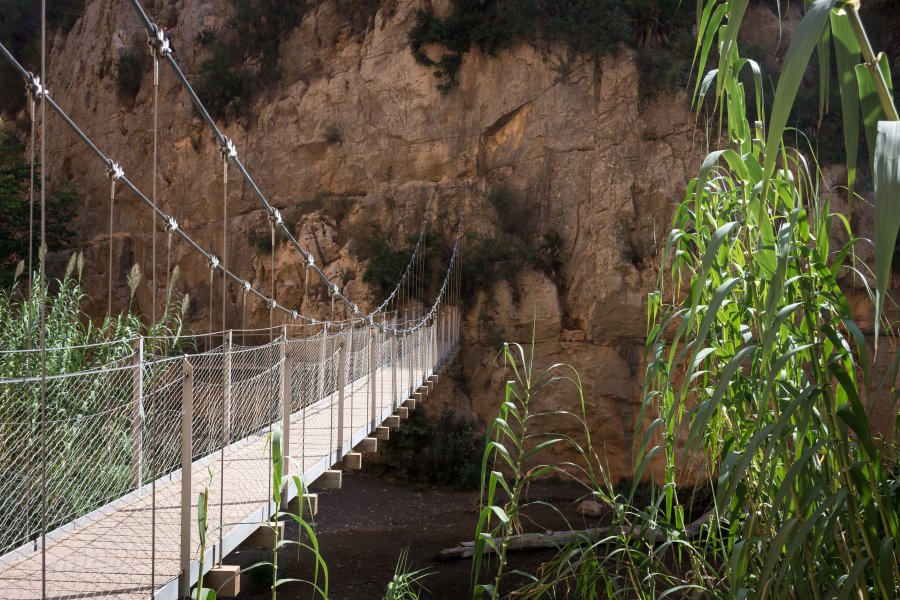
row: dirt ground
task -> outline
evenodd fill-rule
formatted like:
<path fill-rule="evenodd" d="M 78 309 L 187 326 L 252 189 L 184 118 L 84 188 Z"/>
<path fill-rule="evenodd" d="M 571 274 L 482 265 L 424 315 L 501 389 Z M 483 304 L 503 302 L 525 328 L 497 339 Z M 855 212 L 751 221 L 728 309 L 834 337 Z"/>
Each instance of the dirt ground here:
<path fill-rule="evenodd" d="M 471 597 L 471 560 L 437 561 L 434 556 L 441 550 L 473 538 L 478 516 L 478 493 L 410 489 L 361 472 L 345 472 L 341 491 L 319 492 L 319 511 L 315 523 L 320 549 L 329 569 L 329 597 L 333 600 L 377 599 L 382 597 L 402 551 L 407 547 L 411 570 L 426 569 L 430 574 L 422 581 L 428 591 L 421 597 L 438 600 L 457 600 Z M 546 500 L 563 509 L 564 516 L 577 526 L 596 526 L 596 521 L 585 521 L 574 513 L 577 490 L 564 487 L 533 488 L 528 496 Z M 267 567 L 242 575 L 240 598 L 247 600 L 270 599 L 271 569 Z M 312 571 L 308 554 L 299 557 L 295 546 L 280 553 L 280 577 L 308 578 Z M 227 558 L 226 563 L 247 566 L 259 561 L 271 559 L 271 551 L 241 547 Z M 531 512 L 530 530 L 564 529 L 564 520 L 550 511 Z M 549 555 L 548 551 L 515 554 L 512 567 L 532 571 Z M 279 587 L 279 598 L 312 598 L 309 586 L 291 583 Z M 296 524 L 289 523 L 286 536 L 296 541 L 298 533 Z"/>

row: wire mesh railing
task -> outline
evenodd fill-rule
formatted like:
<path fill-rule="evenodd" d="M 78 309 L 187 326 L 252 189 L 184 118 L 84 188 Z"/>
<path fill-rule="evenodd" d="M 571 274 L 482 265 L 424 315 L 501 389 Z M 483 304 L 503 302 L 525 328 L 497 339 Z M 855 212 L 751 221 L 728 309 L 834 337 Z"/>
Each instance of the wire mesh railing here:
<path fill-rule="evenodd" d="M 233 547 L 235 531 L 270 517 L 269 432 L 281 426 L 293 461 L 310 481 L 340 460 L 363 437 L 370 435 L 445 360 L 457 343 L 455 309 L 445 308 L 427 325 L 401 335 L 369 327 L 362 321 L 251 333 L 257 346 L 237 343 L 249 339 L 245 332 L 225 332 L 210 338 L 209 351 L 177 356 L 157 356 L 145 351 L 145 339 L 130 340 L 131 349 L 100 368 L 45 377 L 43 421 L 40 377 L 0 378 L 0 598 L 85 597 L 105 594 L 115 597 L 175 597 L 195 561 L 197 548 L 196 497 L 204 485 L 210 485 L 209 546 L 217 561 Z"/>

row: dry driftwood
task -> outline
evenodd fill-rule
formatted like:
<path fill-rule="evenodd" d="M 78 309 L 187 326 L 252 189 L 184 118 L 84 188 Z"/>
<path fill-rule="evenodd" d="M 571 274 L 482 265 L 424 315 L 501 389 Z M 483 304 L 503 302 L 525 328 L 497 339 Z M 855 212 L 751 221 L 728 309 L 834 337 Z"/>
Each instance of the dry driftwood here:
<path fill-rule="evenodd" d="M 656 530 L 650 529 L 645 531 L 641 526 L 627 527 L 618 526 L 616 527 L 601 527 L 570 531 L 548 531 L 544 533 L 529 533 L 510 536 L 507 551 L 516 551 L 533 550 L 545 548 L 556 548 L 570 542 L 577 536 L 583 537 L 596 541 L 622 534 L 629 535 L 633 537 L 643 537 L 647 542 L 655 543 L 663 541 L 664 536 Z M 474 554 L 474 541 L 465 541 L 460 543 L 455 547 L 441 550 L 436 556 L 436 560 L 453 560 L 471 558 Z M 687 534 L 689 538 L 695 537 L 700 533 L 701 527 L 709 522 L 711 514 L 707 513 L 692 523 L 688 528 Z M 483 554 L 490 554 L 495 551 L 486 543 Z M 501 543 L 501 538 L 494 538 L 496 546 Z"/>

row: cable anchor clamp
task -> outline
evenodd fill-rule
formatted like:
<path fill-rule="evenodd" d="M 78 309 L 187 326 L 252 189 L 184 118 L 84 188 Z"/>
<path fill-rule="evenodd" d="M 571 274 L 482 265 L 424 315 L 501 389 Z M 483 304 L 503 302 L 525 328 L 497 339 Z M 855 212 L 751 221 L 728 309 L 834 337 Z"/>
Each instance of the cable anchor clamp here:
<path fill-rule="evenodd" d="M 50 93 L 49 90 L 42 85 L 41 82 L 40 77 L 29 72 L 27 75 L 26 88 L 31 95 L 36 99 L 38 99 L 45 95 L 49 97 Z"/>
<path fill-rule="evenodd" d="M 218 268 L 220 263 L 219 258 L 214 255 L 210 255 L 208 258 L 208 266 L 209 264 L 211 270 L 214 270 Z"/>
<path fill-rule="evenodd" d="M 110 159 L 107 169 L 107 175 L 111 180 L 117 181 L 121 179 L 124 175 L 124 171 L 122 167 L 117 163 L 111 160 Z"/>
<path fill-rule="evenodd" d="M 157 57 L 165 57 L 171 55 L 171 46 L 165 31 L 155 24 L 151 24 L 152 34 L 148 33 L 148 45 L 151 50 L 151 54 Z"/>
<path fill-rule="evenodd" d="M 224 137 L 222 142 L 219 146 L 219 151 L 223 158 L 232 159 L 237 157 L 237 153 L 236 148 L 232 140 L 228 137 Z"/>
<path fill-rule="evenodd" d="M 166 227 L 169 232 L 173 232 L 177 230 L 179 226 L 177 222 L 174 217 L 168 217 Z"/>
<path fill-rule="evenodd" d="M 281 214 L 279 210 L 275 208 L 273 208 L 270 214 L 269 219 L 273 225 L 282 225 L 283 221 Z"/>

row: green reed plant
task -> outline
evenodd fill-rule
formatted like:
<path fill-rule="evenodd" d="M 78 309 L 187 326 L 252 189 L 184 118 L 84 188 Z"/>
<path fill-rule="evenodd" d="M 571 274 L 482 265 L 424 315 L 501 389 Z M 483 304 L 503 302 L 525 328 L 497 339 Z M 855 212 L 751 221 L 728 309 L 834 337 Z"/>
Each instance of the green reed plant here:
<path fill-rule="evenodd" d="M 165 308 L 158 323 L 145 325 L 138 314 L 129 308 L 118 315 L 106 315 L 97 325 L 82 308 L 89 299 L 82 289 L 83 256 L 79 252 L 71 256 L 62 278 L 46 285 L 45 370 L 50 377 L 44 384 L 48 427 L 47 484 L 48 527 L 52 528 L 87 513 L 132 489 L 132 424 L 110 415 L 111 409 L 131 403 L 133 379 L 126 375 L 108 375 L 101 366 L 125 366 L 134 352 L 134 340 L 141 335 L 154 335 L 144 348 L 156 354 L 176 351 L 184 346 L 183 321 L 189 298 L 173 296 L 174 273 L 167 294 Z M 38 450 L 41 413 L 41 355 L 33 349 L 40 346 L 40 298 L 39 277 L 33 276 L 27 287 L 22 280 L 23 266 L 18 267 L 13 286 L 0 292 L 0 381 L 0 427 L 3 446 L 0 456 L 0 489 L 12 495 L 24 491 L 21 503 L 6 502 L 0 513 L 0 551 L 9 550 L 35 537 L 41 529 L 39 498 L 27 492 L 34 489 L 34 474 L 22 457 L 31 455 Z M 140 282 L 140 269 L 134 268 L 128 279 L 133 295 Z M 149 386 L 158 371 L 151 367 L 144 372 L 144 384 Z M 152 419 L 154 408 L 148 407 L 147 417 Z M 100 479 L 102 485 L 83 484 Z M 102 425 L 102 435 L 98 435 L 97 424 Z M 70 373 L 72 377 L 51 377 Z"/>
<path fill-rule="evenodd" d="M 208 483 L 198 495 L 198 528 L 200 548 L 199 549 L 199 573 L 197 585 L 191 596 L 195 600 L 216 600 L 216 590 L 204 587 L 203 583 L 205 572 L 205 558 L 207 546 L 208 524 L 208 513 L 210 487 Z M 209 476 L 209 481 L 212 482 L 212 473 L 210 469 Z"/>
<path fill-rule="evenodd" d="M 387 585 L 384 596 L 384 600 L 418 600 L 423 590 L 426 591 L 421 581 L 432 573 L 427 569 L 422 569 L 410 571 L 407 546 L 401 553 L 391 580 Z"/>
<path fill-rule="evenodd" d="M 539 505 L 548 508 L 565 520 L 558 508 L 543 500 L 529 500 L 526 495 L 527 488 L 536 481 L 554 475 L 577 481 L 587 481 L 587 495 L 608 499 L 611 488 L 606 481 L 592 449 L 590 432 L 586 425 L 583 388 L 577 373 L 568 365 L 556 364 L 539 371 L 534 366 L 534 343 L 528 352 L 519 344 L 505 344 L 499 357 L 513 377 L 505 384 L 504 399 L 497 416 L 489 423 L 482 463 L 480 514 L 476 529 L 473 559 L 473 598 L 499 598 L 504 581 L 508 576 L 510 543 L 523 535 L 522 512 Z M 548 388 L 566 384 L 577 397 L 580 409 L 579 413 L 545 408 L 540 398 Z M 547 430 L 545 422 L 550 416 L 570 420 L 583 435 L 581 439 Z M 580 459 L 573 461 L 543 462 L 547 451 L 565 448 Z M 488 568 L 485 557 L 488 553 L 495 556 L 496 565 L 493 570 L 491 583 L 481 583 L 482 575 Z M 532 575 L 528 577 L 533 583 L 537 579 Z"/>
<path fill-rule="evenodd" d="M 174 287 L 178 279 L 178 268 L 174 269 L 167 288 L 163 311 L 156 323 L 145 324 L 139 314 L 133 310 L 134 298 L 142 279 L 140 269 L 136 264 L 129 273 L 130 303 L 120 314 L 107 313 L 98 323 L 85 312 L 84 305 L 92 301 L 83 290 L 82 275 L 84 264 L 83 253 L 73 253 L 61 278 L 46 284 L 45 297 L 45 320 L 46 372 L 52 375 L 76 372 L 105 365 L 129 356 L 133 351 L 133 340 L 142 335 L 149 339 L 144 349 L 149 353 L 167 355 L 180 350 L 185 343 L 184 320 L 190 301 L 189 295 L 177 295 Z M 40 288 L 37 273 L 28 281 L 22 281 L 23 266 L 20 262 L 12 286 L 0 290 L 0 350 L 0 379 L 35 376 L 40 375 L 40 358 L 38 352 L 5 352 L 32 350 L 40 347 Z"/>
<path fill-rule="evenodd" d="M 276 600 L 279 587 L 287 583 L 301 583 L 309 586 L 314 597 L 320 597 L 327 600 L 329 591 L 329 577 L 327 564 L 321 554 L 316 533 L 312 526 L 304 517 L 304 507 L 302 503 L 307 499 L 305 483 L 302 476 L 284 474 L 288 464 L 293 464 L 302 473 L 302 465 L 298 465 L 283 452 L 281 428 L 274 428 L 268 440 L 271 445 L 271 466 L 272 488 L 271 502 L 276 508 L 272 521 L 261 525 L 272 530 L 273 548 L 272 561 L 262 561 L 241 569 L 241 574 L 260 568 L 267 568 L 271 570 L 271 599 Z M 314 563 L 313 579 L 288 578 L 279 577 L 279 551 L 289 546 L 296 546 L 298 551 L 305 550 L 311 553 Z M 295 541 L 282 538 L 278 524 L 281 519 L 290 519 L 297 523 L 299 530 L 299 539 Z M 286 490 L 290 484 L 294 486 L 300 499 L 300 511 L 296 513 L 284 510 Z M 306 506 L 306 512 L 310 510 L 312 506 Z"/>
<path fill-rule="evenodd" d="M 896 360 L 881 381 L 874 376 L 869 339 L 855 322 L 840 282 L 849 274 L 868 284 L 870 273 L 851 259 L 861 240 L 853 235 L 848 217 L 830 210 L 832 190 L 821 187 L 822 176 L 812 154 L 783 144 L 782 136 L 800 77 L 827 24 L 844 53 L 855 39 L 865 64 L 854 68 L 854 51 L 838 59 L 841 78 L 848 94 L 854 84 L 866 125 L 875 124 L 876 254 L 893 251 L 900 156 L 892 119 L 885 58 L 865 49 L 855 2 L 814 1 L 794 34 L 767 128 L 760 66 L 738 54 L 738 31 L 747 0 L 701 2 L 696 63 L 701 71 L 715 58 L 719 65 L 697 81 L 697 99 L 714 92 L 720 114 L 722 147 L 707 155 L 679 205 L 664 249 L 658 289 L 649 296 L 644 395 L 635 442 L 634 482 L 629 494 L 615 495 L 600 478 L 588 484 L 611 505 L 612 526 L 576 535 L 515 590 L 516 597 L 639 598 L 900 598 L 898 559 L 900 489 L 895 438 L 876 434 L 870 421 L 873 404 L 887 400 L 896 416 Z M 498 538 L 480 528 L 476 564 L 485 548 L 498 553 L 500 564 L 495 587 L 481 586 L 495 597 L 505 561 L 504 545 L 515 530 L 516 488 L 525 473 L 516 458 L 523 432 L 509 429 L 509 415 L 528 414 L 517 385 L 509 386 L 493 434 L 491 452 L 507 463 L 515 474 L 513 486 L 492 473 L 487 493 L 501 486 L 514 501 L 496 511 Z M 879 257 L 873 301 L 879 310 L 884 298 L 884 261 Z M 635 490 L 645 477 L 654 482 L 649 499 L 638 504 Z M 755 89 L 756 106 L 747 107 L 743 74 Z M 830 235 L 839 229 L 848 241 L 836 247 Z"/>
<path fill-rule="evenodd" d="M 648 365 L 642 416 L 650 423 L 637 445 L 636 475 L 646 475 L 661 458 L 661 500 L 648 518 L 661 525 L 666 537 L 690 537 L 680 482 L 694 477 L 710 481 L 714 497 L 708 520 L 689 544 L 687 564 L 682 551 L 676 562 L 688 567 L 671 582 L 721 598 L 869 597 L 892 598 L 900 592 L 900 574 L 897 567 L 898 485 L 892 440 L 873 435 L 863 397 L 874 403 L 884 392 L 872 379 L 868 342 L 855 322 L 838 280 L 857 266 L 846 263 L 856 243 L 846 216 L 830 212 L 830 191 L 821 188 L 819 166 L 804 153 L 780 143 L 790 101 L 818 37 L 810 34 L 839 3 L 815 2 L 794 35 L 779 85 L 767 135 L 762 106 L 753 125 L 748 117 L 741 71 L 750 70 L 755 86 L 761 85 L 758 65 L 738 55 L 737 30 L 746 2 L 705 4 L 698 52 L 702 55 L 717 40 L 720 67 L 708 74 L 697 90 L 701 97 L 714 87 L 726 124 L 727 146 L 708 155 L 678 208 L 662 261 L 667 266 L 649 303 Z M 843 229 L 850 242 L 832 249 L 832 228 Z M 713 23 L 715 14 L 726 17 L 725 27 Z"/>

